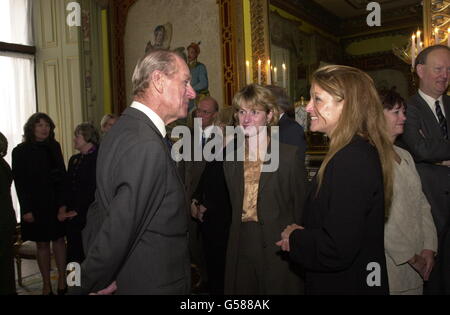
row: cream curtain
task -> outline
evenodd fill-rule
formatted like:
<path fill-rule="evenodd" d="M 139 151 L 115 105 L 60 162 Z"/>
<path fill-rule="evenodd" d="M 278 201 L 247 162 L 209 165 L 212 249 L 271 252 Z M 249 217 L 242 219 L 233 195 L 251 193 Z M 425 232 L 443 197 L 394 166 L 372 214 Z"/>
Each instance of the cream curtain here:
<path fill-rule="evenodd" d="M 34 56 L 0 51 L 0 131 L 5 135 L 8 140 L 9 145 L 6 160 L 11 166 L 11 152 L 14 147 L 22 141 L 23 127 L 26 121 L 36 110 L 35 75 L 35 65 Z M 0 0 L 0 41 L 25 45 L 33 45 L 31 27 L 31 0 Z M 20 211 L 17 199 L 14 184 L 12 190 L 12 194 L 14 206 L 18 219 L 20 219 Z"/>

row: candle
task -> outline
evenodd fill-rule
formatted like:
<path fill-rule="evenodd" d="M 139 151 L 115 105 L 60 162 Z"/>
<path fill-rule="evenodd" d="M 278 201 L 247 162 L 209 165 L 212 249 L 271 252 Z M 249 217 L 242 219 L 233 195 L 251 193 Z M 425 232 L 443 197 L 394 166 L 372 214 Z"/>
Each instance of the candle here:
<path fill-rule="evenodd" d="M 450 28 L 448 28 L 448 42 L 447 44 L 450 48 Z"/>
<path fill-rule="evenodd" d="M 287 89 L 286 88 L 286 66 L 283 62 L 282 66 L 283 72 L 283 88 Z"/>
<path fill-rule="evenodd" d="M 247 85 L 251 83 L 250 80 L 250 64 L 248 60 L 246 62 L 246 83 Z"/>
<path fill-rule="evenodd" d="M 412 62 L 411 64 L 413 69 L 414 69 L 415 61 L 416 46 L 415 43 L 415 34 L 412 35 L 411 46 L 411 58 Z"/>
<path fill-rule="evenodd" d="M 436 45 L 440 44 L 439 43 L 439 29 L 436 27 L 434 31 L 435 46 Z"/>
<path fill-rule="evenodd" d="M 277 73 L 277 67 L 274 67 L 274 82 L 276 86 L 278 82 Z"/>
<path fill-rule="evenodd" d="M 416 34 L 417 46 L 417 52 L 420 53 L 420 41 L 421 41 L 420 37 L 421 33 L 419 29 Z"/>
<path fill-rule="evenodd" d="M 271 85 L 272 83 L 271 77 L 271 73 L 270 58 L 267 62 L 267 85 Z"/>
<path fill-rule="evenodd" d="M 261 85 L 261 61 L 259 58 L 258 63 L 258 84 Z"/>

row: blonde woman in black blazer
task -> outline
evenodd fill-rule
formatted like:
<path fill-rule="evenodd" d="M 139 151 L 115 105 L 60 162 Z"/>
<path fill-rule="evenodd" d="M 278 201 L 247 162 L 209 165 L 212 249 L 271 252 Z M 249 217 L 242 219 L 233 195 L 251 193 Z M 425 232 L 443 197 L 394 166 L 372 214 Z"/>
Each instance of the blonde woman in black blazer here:
<path fill-rule="evenodd" d="M 232 219 L 227 250 L 225 278 L 225 294 L 299 294 L 303 292 L 302 281 L 297 272 L 293 270 L 288 258 L 275 244 L 279 237 L 279 229 L 292 221 L 300 222 L 305 189 L 305 168 L 300 162 L 300 150 L 296 147 L 279 143 L 279 152 L 271 152 L 270 148 L 260 148 L 262 153 L 277 154 L 279 158 L 278 168 L 272 172 L 261 171 L 264 162 L 250 160 L 251 154 L 257 151 L 252 145 L 252 139 L 266 137 L 263 130 L 256 128 L 277 125 L 279 112 L 271 92 L 265 88 L 254 84 L 245 87 L 234 97 L 233 104 L 237 120 L 245 137 L 243 142 L 235 141 L 235 148 L 245 145 L 246 156 L 245 161 L 238 161 L 235 153 L 234 161 L 224 161 L 224 169 L 232 206 Z"/>

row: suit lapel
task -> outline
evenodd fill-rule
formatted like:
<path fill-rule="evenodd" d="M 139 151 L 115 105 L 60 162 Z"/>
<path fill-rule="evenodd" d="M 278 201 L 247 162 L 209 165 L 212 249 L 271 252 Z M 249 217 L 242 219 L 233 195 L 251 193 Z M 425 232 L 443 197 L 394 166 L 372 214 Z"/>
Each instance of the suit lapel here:
<path fill-rule="evenodd" d="M 165 151 L 168 156 L 171 166 L 173 167 L 179 182 L 182 187 L 184 187 L 184 184 L 179 173 L 175 162 L 172 158 L 168 148 L 162 135 L 158 129 L 154 124 L 149 117 L 139 110 L 131 107 L 128 107 L 123 113 L 123 115 L 128 115 L 132 117 L 141 121 L 150 127 L 156 134 L 160 140 L 163 147 Z"/>
<path fill-rule="evenodd" d="M 417 93 L 416 95 L 418 103 L 420 103 L 420 104 L 419 108 L 422 114 L 422 118 L 432 134 L 431 136 L 435 138 L 438 137 L 436 138 L 442 137 L 442 134 L 440 129 L 439 124 L 435 115 L 432 111 L 430 107 L 424 99 Z M 427 132 L 424 130 L 422 130 L 423 133 Z M 425 134 L 425 138 L 429 136 Z"/>

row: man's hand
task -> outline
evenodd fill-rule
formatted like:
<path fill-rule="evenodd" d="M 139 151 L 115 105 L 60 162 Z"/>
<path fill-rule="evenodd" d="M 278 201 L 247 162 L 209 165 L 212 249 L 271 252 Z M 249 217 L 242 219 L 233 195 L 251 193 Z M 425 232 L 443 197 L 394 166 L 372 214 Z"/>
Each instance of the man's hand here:
<path fill-rule="evenodd" d="M 117 285 L 115 280 L 112 284 L 111 284 L 106 288 L 97 292 L 98 293 L 91 293 L 88 295 L 110 295 L 114 294 L 117 290 Z"/>
<path fill-rule="evenodd" d="M 32 213 L 30 212 L 25 214 L 22 217 L 23 221 L 25 221 L 27 223 L 33 223 L 34 221 L 34 217 Z"/>
<path fill-rule="evenodd" d="M 446 160 L 448 161 L 442 161 L 441 165 L 444 166 L 450 167 L 450 160 Z"/>
<path fill-rule="evenodd" d="M 275 244 L 278 246 L 280 246 L 283 251 L 285 251 L 289 252 L 290 250 L 289 238 L 291 233 L 295 230 L 299 229 L 302 230 L 305 228 L 296 224 L 290 224 L 292 225 L 288 225 L 281 234 L 281 238 L 283 238 Z"/>

